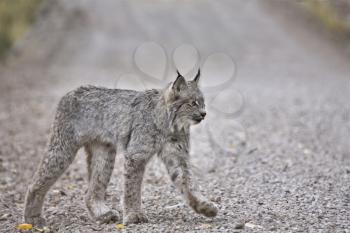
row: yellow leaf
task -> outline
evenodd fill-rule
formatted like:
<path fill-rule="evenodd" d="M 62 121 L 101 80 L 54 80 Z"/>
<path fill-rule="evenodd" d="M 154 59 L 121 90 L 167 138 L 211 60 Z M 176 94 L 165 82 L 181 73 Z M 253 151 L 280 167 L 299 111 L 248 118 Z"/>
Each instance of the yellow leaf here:
<path fill-rule="evenodd" d="M 32 225 L 33 224 L 29 224 L 23 223 L 25 224 L 19 224 L 16 228 L 19 230 L 31 230 L 33 228 Z"/>
<path fill-rule="evenodd" d="M 116 227 L 118 230 L 121 230 L 125 228 L 126 227 L 122 224 L 117 224 Z"/>

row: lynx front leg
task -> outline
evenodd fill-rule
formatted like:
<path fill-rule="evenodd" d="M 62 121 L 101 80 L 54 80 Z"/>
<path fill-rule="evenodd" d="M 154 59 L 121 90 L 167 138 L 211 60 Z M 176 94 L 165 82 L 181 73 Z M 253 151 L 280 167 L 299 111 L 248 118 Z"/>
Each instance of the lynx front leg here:
<path fill-rule="evenodd" d="M 211 202 L 202 196 L 199 192 L 198 187 L 193 181 L 193 177 L 189 166 L 188 155 L 187 153 L 174 153 L 174 149 L 162 154 L 161 157 L 162 160 L 165 164 L 171 179 L 177 188 L 182 194 L 189 205 L 194 211 L 207 217 L 215 217 L 218 211 L 217 207 Z"/>
<path fill-rule="evenodd" d="M 87 155 L 89 186 L 86 198 L 86 202 L 87 208 L 91 217 L 95 220 L 102 223 L 107 223 L 111 221 L 118 221 L 118 213 L 107 206 L 105 202 L 105 192 L 111 176 L 114 166 L 116 152 L 114 148 L 110 146 L 99 144 L 92 144 L 85 146 L 85 148 Z"/>
<path fill-rule="evenodd" d="M 123 223 L 126 224 L 148 222 L 148 220 L 141 208 L 141 194 L 142 182 L 145 169 L 148 160 L 145 156 L 141 154 L 130 156 L 126 156 L 124 170 L 124 192 Z"/>

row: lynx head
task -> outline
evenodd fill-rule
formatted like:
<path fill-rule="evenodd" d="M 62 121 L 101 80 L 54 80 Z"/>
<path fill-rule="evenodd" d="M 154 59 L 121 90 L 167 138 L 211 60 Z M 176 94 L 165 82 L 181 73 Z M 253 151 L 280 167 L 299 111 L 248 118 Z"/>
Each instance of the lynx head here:
<path fill-rule="evenodd" d="M 175 81 L 167 88 L 166 95 L 166 100 L 172 123 L 179 128 L 183 128 L 192 125 L 200 123 L 204 119 L 206 115 L 204 99 L 203 95 L 198 85 L 200 77 L 200 70 L 198 70 L 198 73 L 192 81 L 186 81 L 184 77 L 177 71 L 177 77 Z"/>

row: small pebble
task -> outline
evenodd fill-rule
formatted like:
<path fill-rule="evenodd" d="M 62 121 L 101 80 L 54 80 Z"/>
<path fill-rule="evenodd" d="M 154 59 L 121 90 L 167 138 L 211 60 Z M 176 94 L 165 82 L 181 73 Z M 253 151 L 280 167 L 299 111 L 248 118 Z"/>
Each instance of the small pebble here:
<path fill-rule="evenodd" d="M 245 225 L 244 223 L 238 223 L 236 224 L 235 224 L 233 228 L 236 229 L 243 229 Z"/>

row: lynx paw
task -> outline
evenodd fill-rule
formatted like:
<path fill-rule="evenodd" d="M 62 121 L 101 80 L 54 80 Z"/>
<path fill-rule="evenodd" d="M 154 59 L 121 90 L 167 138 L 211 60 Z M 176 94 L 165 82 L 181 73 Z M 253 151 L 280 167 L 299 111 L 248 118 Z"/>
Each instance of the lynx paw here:
<path fill-rule="evenodd" d="M 148 222 L 148 219 L 144 213 L 140 212 L 132 212 L 125 215 L 124 214 L 123 220 L 123 224 L 127 225 L 129 224 L 133 224 L 144 223 Z"/>
<path fill-rule="evenodd" d="M 118 221 L 119 217 L 119 215 L 117 211 L 113 210 L 110 210 L 106 212 L 95 217 L 95 220 L 100 223 L 107 223 L 114 222 Z"/>
<path fill-rule="evenodd" d="M 90 218 L 99 223 L 107 223 L 114 222 L 118 221 L 119 217 L 119 213 L 117 211 L 113 210 L 107 206 L 104 202 L 98 201 L 91 201 L 88 199 L 89 201 L 86 202 L 87 208 L 88 209 Z"/>
<path fill-rule="evenodd" d="M 208 201 L 199 201 L 197 200 L 190 203 L 190 205 L 194 210 L 194 211 L 207 217 L 214 217 L 217 215 L 218 209 L 215 204 L 212 203 Z"/>
<path fill-rule="evenodd" d="M 34 227 L 39 228 L 44 228 L 42 227 L 46 226 L 46 222 L 45 219 L 39 216 L 35 216 L 33 217 L 25 217 L 25 223 L 28 223 L 33 225 Z"/>

